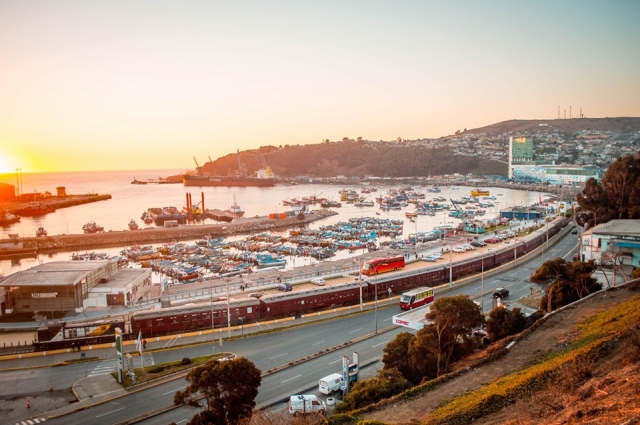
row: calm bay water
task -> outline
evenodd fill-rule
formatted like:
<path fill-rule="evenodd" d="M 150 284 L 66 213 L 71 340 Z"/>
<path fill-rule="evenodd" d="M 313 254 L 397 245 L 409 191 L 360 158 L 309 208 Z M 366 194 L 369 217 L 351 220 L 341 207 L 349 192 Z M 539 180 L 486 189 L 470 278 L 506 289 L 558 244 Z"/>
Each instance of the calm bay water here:
<path fill-rule="evenodd" d="M 180 208 L 186 205 L 186 194 L 191 193 L 193 204 L 199 203 L 204 192 L 205 208 L 227 209 L 235 200 L 246 211 L 245 216 L 263 215 L 291 210 L 282 204 L 283 200 L 313 195 L 339 201 L 339 190 L 346 188 L 360 189 L 357 185 L 329 184 L 295 185 L 277 185 L 271 188 L 184 187 L 180 184 L 161 184 L 133 185 L 130 181 L 153 179 L 179 174 L 185 170 L 141 170 L 133 171 L 86 172 L 21 174 L 21 193 L 48 192 L 55 194 L 57 187 L 64 186 L 68 195 L 93 194 L 110 194 L 112 199 L 105 201 L 61 209 L 41 217 L 23 217 L 20 222 L 0 229 L 0 237 L 5 240 L 10 233 L 22 236 L 34 236 L 38 227 L 43 226 L 50 235 L 83 233 L 82 226 L 92 220 L 109 231 L 128 230 L 129 219 L 135 219 L 142 229 L 146 226 L 139 218 L 149 207 L 173 206 Z M 334 209 L 340 214 L 311 224 L 312 228 L 348 220 L 353 217 L 373 217 L 405 220 L 403 237 L 410 233 L 431 230 L 436 226 L 445 223 L 457 224 L 459 220 L 448 217 L 447 212 L 439 213 L 435 216 L 418 216 L 414 224 L 405 217 L 405 211 L 414 211 L 414 206 L 410 205 L 402 210 L 382 211 L 375 207 L 358 207 L 343 202 L 343 207 Z M 529 205 L 539 201 L 539 193 L 487 187 L 491 194 L 497 196 L 496 207 L 487 209 L 486 219 L 498 214 L 499 210 L 516 205 Z M 60 253 L 51 256 L 15 261 L 0 261 L 0 271 L 9 274 L 32 267 L 40 262 L 69 259 L 69 253 Z M 447 198 L 458 198 L 469 195 L 470 187 L 442 188 L 442 193 L 427 193 L 425 188 L 414 185 L 415 190 L 425 193 L 427 199 L 439 196 Z M 385 194 L 389 188 L 399 188 L 403 185 L 378 184 L 378 192 L 362 195 L 371 198 Z M 0 175 L 0 183 L 17 185 L 16 174 Z M 121 249 L 97 249 L 115 256 Z M 216 223 L 212 220 L 205 220 L 207 224 Z M 341 256 L 349 254 L 341 252 Z"/>

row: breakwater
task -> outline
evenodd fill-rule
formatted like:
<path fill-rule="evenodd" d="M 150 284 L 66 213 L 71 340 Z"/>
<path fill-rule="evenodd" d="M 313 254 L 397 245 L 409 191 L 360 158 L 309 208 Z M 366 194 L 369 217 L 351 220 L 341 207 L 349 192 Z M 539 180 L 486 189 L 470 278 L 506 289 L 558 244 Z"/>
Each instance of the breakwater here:
<path fill-rule="evenodd" d="M 155 244 L 173 241 L 195 240 L 205 237 L 223 237 L 238 234 L 249 234 L 282 229 L 299 226 L 337 214 L 334 210 L 321 209 L 312 211 L 301 218 L 296 216 L 279 219 L 272 219 L 267 216 L 237 219 L 229 223 L 193 225 L 186 225 L 174 227 L 159 227 L 129 231 L 113 231 L 88 234 L 61 235 L 42 237 L 29 237 L 16 240 L 5 239 L 0 241 L 0 259 L 17 258 L 29 258 L 44 254 L 59 252 L 66 252 L 111 247 L 122 247 L 147 244 Z"/>

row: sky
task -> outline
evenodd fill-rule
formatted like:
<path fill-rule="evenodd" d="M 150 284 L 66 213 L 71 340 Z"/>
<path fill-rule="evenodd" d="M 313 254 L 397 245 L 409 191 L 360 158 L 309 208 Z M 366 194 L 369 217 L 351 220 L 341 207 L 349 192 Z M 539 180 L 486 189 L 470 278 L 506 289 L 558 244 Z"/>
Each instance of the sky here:
<path fill-rule="evenodd" d="M 201 163 L 237 151 L 272 145 L 310 144 L 359 137 L 369 140 L 436 138 L 511 119 L 553 119 L 574 116 L 598 117 L 640 116 L 640 0 L 529 0 L 379 1 L 375 0 L 145 1 L 66 1 L 0 0 L 0 172 L 32 172 L 195 168 L 194 157 Z"/>

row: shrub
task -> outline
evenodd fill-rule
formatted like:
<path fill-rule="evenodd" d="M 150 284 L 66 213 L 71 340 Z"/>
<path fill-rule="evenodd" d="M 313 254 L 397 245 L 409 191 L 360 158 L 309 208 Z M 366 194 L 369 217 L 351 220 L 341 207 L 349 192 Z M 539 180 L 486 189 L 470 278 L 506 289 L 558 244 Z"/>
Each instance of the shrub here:
<path fill-rule="evenodd" d="M 181 360 L 180 365 L 189 365 L 193 362 L 192 361 L 190 358 L 186 357 Z"/>
<path fill-rule="evenodd" d="M 505 337 L 508 336 L 517 334 L 523 331 L 527 326 L 527 321 L 519 308 L 515 308 L 511 310 L 500 307 L 492 310 L 489 314 L 486 327 L 488 334 L 492 341 L 496 341 Z"/>

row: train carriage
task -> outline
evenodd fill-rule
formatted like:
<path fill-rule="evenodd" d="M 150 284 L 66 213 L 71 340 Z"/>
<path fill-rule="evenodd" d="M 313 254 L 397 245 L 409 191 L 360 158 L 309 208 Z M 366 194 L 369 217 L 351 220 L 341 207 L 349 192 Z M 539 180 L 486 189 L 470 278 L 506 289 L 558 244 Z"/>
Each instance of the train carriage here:
<path fill-rule="evenodd" d="M 55 322 L 43 327 L 39 327 L 36 333 L 36 339 L 33 344 L 36 351 L 66 348 L 79 348 L 82 346 L 93 345 L 115 341 L 115 329 L 119 327 L 121 331 L 126 332 L 125 327 L 125 323 L 123 319 L 115 319 L 113 320 L 103 320 L 91 322 L 77 323 Z"/>
<path fill-rule="evenodd" d="M 513 247 L 509 247 L 494 254 L 495 260 L 496 265 L 501 265 L 513 260 L 514 260 L 514 249 Z"/>
<path fill-rule="evenodd" d="M 367 300 L 374 300 L 377 291 L 378 297 L 388 294 L 389 289 L 391 289 L 391 293 L 396 294 L 402 293 L 406 290 L 422 286 L 427 286 L 432 287 L 442 283 L 447 279 L 448 271 L 445 267 L 439 266 L 434 266 L 426 270 L 422 270 L 418 273 L 414 272 L 404 272 L 401 274 L 386 275 L 382 277 L 371 278 L 367 278 L 368 294 Z"/>
<path fill-rule="evenodd" d="M 150 337 L 172 333 L 180 333 L 212 328 L 212 319 L 214 327 L 226 326 L 229 322 L 227 318 L 227 301 L 217 301 L 212 303 L 198 306 L 189 306 L 171 307 L 155 311 L 139 312 L 132 314 L 131 323 L 133 335 L 137 335 L 140 331 L 144 337 Z M 260 319 L 260 301 L 252 297 L 229 300 L 230 321 L 232 325 L 240 324 L 242 318 L 244 323 Z"/>
<path fill-rule="evenodd" d="M 457 263 L 453 263 L 452 268 L 452 277 L 454 280 L 481 271 L 484 264 L 482 258 L 473 258 Z"/>
<path fill-rule="evenodd" d="M 327 286 L 296 291 L 265 295 L 260 299 L 261 307 L 261 313 L 263 318 L 271 318 L 291 316 L 339 306 L 357 304 L 360 298 L 360 289 L 359 282 L 351 282 L 340 285 Z M 367 286 L 362 286 L 363 298 L 366 294 Z"/>

